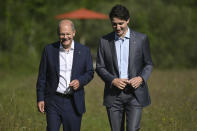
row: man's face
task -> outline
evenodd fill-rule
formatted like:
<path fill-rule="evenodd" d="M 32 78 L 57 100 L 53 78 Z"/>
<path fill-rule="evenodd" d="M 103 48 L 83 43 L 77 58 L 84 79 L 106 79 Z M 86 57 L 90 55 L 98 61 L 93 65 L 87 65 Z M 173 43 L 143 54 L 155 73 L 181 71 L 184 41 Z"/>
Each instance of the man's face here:
<path fill-rule="evenodd" d="M 129 18 L 126 22 L 126 20 L 122 20 L 118 18 L 115 17 L 111 20 L 112 26 L 114 30 L 117 34 L 119 37 L 124 37 L 125 36 L 128 29 Z"/>
<path fill-rule="evenodd" d="M 59 30 L 59 37 L 61 44 L 62 42 L 63 47 L 70 47 L 73 39 L 75 35 L 75 31 L 72 29 L 71 24 L 67 23 L 62 23 L 61 25 L 60 23 Z"/>

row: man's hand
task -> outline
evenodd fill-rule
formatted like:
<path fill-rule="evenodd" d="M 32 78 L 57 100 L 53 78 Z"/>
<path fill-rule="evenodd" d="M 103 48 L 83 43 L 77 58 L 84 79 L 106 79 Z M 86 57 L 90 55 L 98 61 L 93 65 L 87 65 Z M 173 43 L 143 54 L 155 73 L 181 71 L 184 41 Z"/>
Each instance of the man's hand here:
<path fill-rule="evenodd" d="M 135 77 L 131 79 L 127 82 L 130 82 L 127 84 L 129 84 L 134 88 L 136 89 L 137 88 L 141 85 L 143 81 L 142 77 L 138 76 L 139 77 Z"/>
<path fill-rule="evenodd" d="M 80 84 L 79 81 L 80 80 L 75 79 L 74 81 L 73 79 L 69 85 L 71 88 L 72 86 L 74 90 L 77 90 L 78 89 Z"/>
<path fill-rule="evenodd" d="M 45 106 L 45 102 L 43 101 L 39 101 L 37 104 L 39 112 L 44 113 L 45 112 L 44 108 Z"/>
<path fill-rule="evenodd" d="M 122 90 L 124 89 L 128 82 L 128 79 L 125 79 L 115 78 L 112 82 L 113 85 Z"/>

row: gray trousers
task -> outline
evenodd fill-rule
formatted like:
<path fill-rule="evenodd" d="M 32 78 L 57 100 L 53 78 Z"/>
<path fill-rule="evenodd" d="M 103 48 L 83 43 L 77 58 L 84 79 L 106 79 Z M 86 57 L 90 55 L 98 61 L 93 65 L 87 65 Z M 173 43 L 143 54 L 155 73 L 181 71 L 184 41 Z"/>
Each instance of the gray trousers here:
<path fill-rule="evenodd" d="M 111 128 L 111 131 L 124 131 L 125 119 L 126 116 L 126 131 L 139 131 L 140 127 L 140 123 L 142 111 L 142 107 L 138 102 L 135 97 L 132 93 L 126 93 L 122 91 L 116 99 L 112 106 L 111 107 L 107 107 L 107 112 Z"/>

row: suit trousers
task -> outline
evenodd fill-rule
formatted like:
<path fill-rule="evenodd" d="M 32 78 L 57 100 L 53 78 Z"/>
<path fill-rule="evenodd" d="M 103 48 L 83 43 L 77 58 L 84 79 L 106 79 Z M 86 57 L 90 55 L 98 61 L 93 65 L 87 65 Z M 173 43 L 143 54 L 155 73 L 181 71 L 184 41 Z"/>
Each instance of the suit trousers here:
<path fill-rule="evenodd" d="M 121 92 L 117 97 L 115 101 L 111 107 L 107 107 L 106 109 L 107 109 L 108 118 L 110 123 L 111 129 L 111 131 L 124 131 L 125 119 L 126 116 L 126 131 L 139 131 L 140 127 L 140 123 L 142 111 L 142 107 L 138 102 L 136 98 L 133 93 L 129 92 L 130 93 L 124 93 L 126 92 L 122 91 Z"/>
<path fill-rule="evenodd" d="M 47 123 L 47 131 L 59 131 L 60 129 L 60 125 L 63 124 L 63 131 L 80 131 L 80 130 L 82 115 L 78 114 L 75 109 L 73 101 L 73 97 L 68 97 L 56 95 L 54 95 L 54 96 L 45 100 L 46 102 L 46 107 L 45 105 Z"/>

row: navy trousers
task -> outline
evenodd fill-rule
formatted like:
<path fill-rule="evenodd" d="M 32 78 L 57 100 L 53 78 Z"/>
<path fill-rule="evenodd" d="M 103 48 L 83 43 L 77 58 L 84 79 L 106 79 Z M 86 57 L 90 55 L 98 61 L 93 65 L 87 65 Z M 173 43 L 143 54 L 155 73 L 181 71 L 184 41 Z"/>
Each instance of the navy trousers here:
<path fill-rule="evenodd" d="M 56 95 L 54 95 L 54 96 L 45 100 L 46 106 L 45 105 L 47 123 L 47 131 L 59 131 L 60 129 L 60 125 L 63 124 L 63 131 L 80 131 L 80 130 L 82 115 L 81 115 L 77 113 L 73 102 L 73 98 L 71 97 L 67 97 Z"/>
<path fill-rule="evenodd" d="M 142 111 L 142 107 L 138 102 L 133 94 L 134 93 L 128 92 L 130 93 L 125 93 L 123 90 L 117 97 L 115 101 L 111 107 L 107 107 L 107 112 L 111 128 L 111 131 L 124 131 L 125 116 L 126 118 L 126 131 L 138 131 L 140 128 L 140 123 Z"/>

